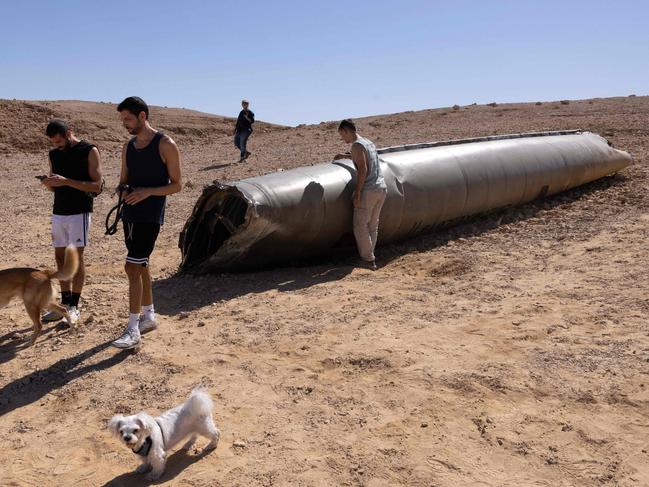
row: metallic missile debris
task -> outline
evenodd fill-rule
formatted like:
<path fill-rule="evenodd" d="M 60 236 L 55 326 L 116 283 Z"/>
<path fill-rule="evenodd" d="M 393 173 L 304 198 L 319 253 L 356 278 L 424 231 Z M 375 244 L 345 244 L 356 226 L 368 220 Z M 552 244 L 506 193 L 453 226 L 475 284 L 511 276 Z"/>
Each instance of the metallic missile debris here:
<path fill-rule="evenodd" d="M 576 131 L 516 134 L 391 147 L 379 150 L 384 176 L 389 190 L 381 215 L 378 243 L 385 244 L 428 232 L 443 223 L 506 206 L 523 204 L 537 198 L 555 194 L 619 171 L 629 165 L 632 157 L 627 153 L 613 148 L 598 134 Z M 215 182 L 204 189 L 180 236 L 179 245 L 182 252 L 181 270 L 194 272 L 251 269 L 328 253 L 338 248 L 353 246 L 351 199 L 355 183 L 356 169 L 349 159 L 303 167 L 225 184 Z"/>

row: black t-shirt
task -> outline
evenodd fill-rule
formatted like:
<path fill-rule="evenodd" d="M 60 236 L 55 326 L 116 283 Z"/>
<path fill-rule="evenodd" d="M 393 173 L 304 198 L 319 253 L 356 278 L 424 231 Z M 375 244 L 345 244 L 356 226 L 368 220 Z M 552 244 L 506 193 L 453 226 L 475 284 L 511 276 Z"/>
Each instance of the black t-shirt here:
<path fill-rule="evenodd" d="M 235 131 L 240 132 L 247 131 L 252 132 L 252 123 L 254 123 L 254 113 L 250 110 L 246 111 L 242 109 L 239 114 L 237 119 Z M 248 115 L 247 116 L 250 120 L 249 122 L 244 115 Z"/>
<path fill-rule="evenodd" d="M 49 152 L 49 157 L 53 174 L 57 174 L 67 178 L 82 181 L 90 181 L 88 165 L 88 156 L 94 145 L 82 140 L 73 146 L 66 149 L 54 149 Z M 58 215 L 70 215 L 93 212 L 93 198 L 84 192 L 68 186 L 54 187 L 54 197 L 53 214 Z"/>

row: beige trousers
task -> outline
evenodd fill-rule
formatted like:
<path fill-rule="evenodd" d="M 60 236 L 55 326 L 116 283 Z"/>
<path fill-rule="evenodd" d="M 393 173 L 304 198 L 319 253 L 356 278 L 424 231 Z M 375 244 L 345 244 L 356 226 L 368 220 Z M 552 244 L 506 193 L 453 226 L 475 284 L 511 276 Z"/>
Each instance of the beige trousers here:
<path fill-rule="evenodd" d="M 363 260 L 370 262 L 375 260 L 374 251 L 376 246 L 380 213 L 387 194 L 387 189 L 378 189 L 376 190 L 364 190 L 361 194 L 361 203 L 360 208 L 354 208 L 353 219 L 353 229 L 359 254 Z"/>

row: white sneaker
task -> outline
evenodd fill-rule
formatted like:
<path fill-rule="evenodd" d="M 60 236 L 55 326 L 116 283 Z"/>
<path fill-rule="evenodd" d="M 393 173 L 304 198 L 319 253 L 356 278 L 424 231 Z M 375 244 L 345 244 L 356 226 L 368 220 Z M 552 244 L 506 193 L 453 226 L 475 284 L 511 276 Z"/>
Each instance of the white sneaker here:
<path fill-rule="evenodd" d="M 139 330 L 141 334 L 144 334 L 157 329 L 158 325 L 156 319 L 146 319 L 145 314 L 141 314 L 139 318 L 138 325 Z"/>
<path fill-rule="evenodd" d="M 80 313 L 77 307 L 71 306 L 66 306 L 70 320 L 68 323 L 69 325 L 73 325 L 77 323 L 79 321 L 80 317 Z"/>
<path fill-rule="evenodd" d="M 51 310 L 44 314 L 41 318 L 42 322 L 48 323 L 51 322 L 59 321 L 59 320 L 63 319 L 63 315 L 57 311 L 53 310 Z"/>
<path fill-rule="evenodd" d="M 137 347 L 140 343 L 140 334 L 138 328 L 132 329 L 127 328 L 121 336 L 117 339 L 111 343 L 112 346 L 120 349 L 132 349 Z"/>

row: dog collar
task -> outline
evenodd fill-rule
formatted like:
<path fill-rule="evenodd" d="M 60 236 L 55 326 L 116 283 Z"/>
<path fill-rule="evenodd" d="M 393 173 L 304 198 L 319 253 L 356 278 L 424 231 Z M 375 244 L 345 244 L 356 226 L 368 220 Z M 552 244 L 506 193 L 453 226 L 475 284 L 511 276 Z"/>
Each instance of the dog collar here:
<path fill-rule="evenodd" d="M 131 450 L 136 454 L 144 457 L 148 456 L 148 454 L 151 448 L 152 444 L 152 440 L 150 436 L 148 436 L 139 448 L 138 450 Z"/>

